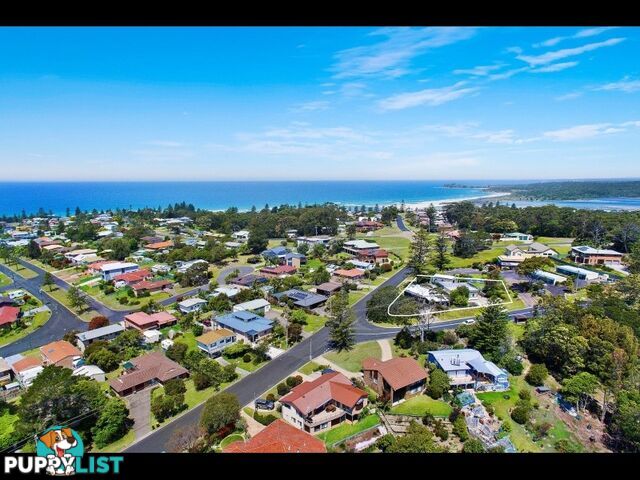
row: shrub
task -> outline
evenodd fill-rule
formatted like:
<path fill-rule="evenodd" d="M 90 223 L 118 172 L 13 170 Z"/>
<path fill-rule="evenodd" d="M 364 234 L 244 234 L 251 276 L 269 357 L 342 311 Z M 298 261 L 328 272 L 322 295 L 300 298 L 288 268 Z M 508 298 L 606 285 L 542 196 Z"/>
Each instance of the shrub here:
<path fill-rule="evenodd" d="M 380 265 L 381 272 L 390 272 L 394 266 L 389 263 L 387 263 Z"/>
<path fill-rule="evenodd" d="M 529 419 L 530 413 L 530 409 L 523 405 L 518 405 L 512 410 L 511 414 L 511 418 L 517 423 L 523 425 L 527 423 Z"/>
<path fill-rule="evenodd" d="M 248 353 L 246 353 L 242 358 L 244 363 L 250 363 L 252 359 L 251 355 Z"/>
<path fill-rule="evenodd" d="M 476 439 L 469 439 L 464 442 L 462 453 L 484 453 L 485 449 L 481 441 Z"/>
<path fill-rule="evenodd" d="M 525 377 L 525 379 L 530 385 L 535 386 L 542 386 L 548 375 L 548 370 L 544 364 L 533 364 L 529 369 Z"/>
<path fill-rule="evenodd" d="M 224 354 L 225 357 L 235 359 L 233 358 L 238 358 L 242 357 L 246 353 L 251 352 L 251 346 L 247 344 L 240 342 L 236 342 L 238 343 L 233 344 L 225 349 Z"/>
<path fill-rule="evenodd" d="M 435 417 L 431 413 L 427 413 L 423 416 L 422 421 L 423 425 L 428 426 L 429 426 L 433 425 L 435 421 Z"/>
<path fill-rule="evenodd" d="M 202 325 L 198 324 L 194 324 L 191 329 L 193 334 L 197 337 L 203 334 L 204 330 L 204 328 Z"/>
<path fill-rule="evenodd" d="M 443 441 L 447 440 L 449 436 L 449 433 L 445 425 L 441 420 L 437 420 L 435 423 L 434 431 L 435 435 Z"/>
<path fill-rule="evenodd" d="M 462 442 L 465 442 L 469 437 L 467 426 L 463 415 L 459 415 L 453 423 L 453 433 L 459 437 Z"/>
<path fill-rule="evenodd" d="M 489 415 L 494 415 L 495 411 L 495 409 L 493 405 L 488 403 L 485 405 L 484 405 L 486 410 Z"/>
<path fill-rule="evenodd" d="M 266 395 L 266 400 L 269 401 L 274 402 L 275 400 L 275 395 L 272 393 L 270 393 Z"/>
<path fill-rule="evenodd" d="M 555 444 L 555 450 L 560 453 L 578 453 L 581 451 L 580 447 L 576 444 L 566 439 L 559 439 Z"/>
<path fill-rule="evenodd" d="M 176 378 L 167 381 L 164 385 L 164 390 L 167 395 L 171 395 L 184 394 L 186 391 L 186 387 L 183 379 Z"/>
<path fill-rule="evenodd" d="M 278 395 L 283 396 L 289 393 L 291 389 L 284 383 L 279 383 L 276 388 L 277 390 Z"/>
<path fill-rule="evenodd" d="M 524 388 L 519 391 L 518 395 L 520 399 L 527 402 L 531 400 L 531 393 L 528 389 Z"/>
<path fill-rule="evenodd" d="M 205 389 L 211 386 L 211 381 L 210 377 L 199 372 L 195 372 L 192 376 L 193 381 L 195 389 L 198 391 Z"/>
<path fill-rule="evenodd" d="M 253 416 L 254 419 L 263 425 L 267 426 L 277 419 L 277 418 L 279 418 L 272 414 L 267 414 L 265 415 L 260 413 L 256 411 Z"/>
<path fill-rule="evenodd" d="M 291 376 L 286 379 L 286 385 L 291 388 L 293 388 L 303 382 L 303 378 L 299 375 L 295 377 Z"/>

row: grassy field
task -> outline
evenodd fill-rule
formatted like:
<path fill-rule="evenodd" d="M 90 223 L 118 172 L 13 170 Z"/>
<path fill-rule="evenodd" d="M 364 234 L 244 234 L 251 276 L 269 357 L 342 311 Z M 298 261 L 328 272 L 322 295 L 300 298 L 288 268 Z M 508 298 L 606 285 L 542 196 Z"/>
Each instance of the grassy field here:
<path fill-rule="evenodd" d="M 574 238 L 568 237 L 549 237 L 541 236 L 537 237 L 535 241 L 545 244 L 549 246 L 553 246 L 559 244 L 571 244 L 574 240 Z"/>
<path fill-rule="evenodd" d="M 428 413 L 430 413 L 437 417 L 447 417 L 452 411 L 452 407 L 446 402 L 432 399 L 426 395 L 418 395 L 407 400 L 391 409 L 390 413 L 397 414 L 419 416 L 421 417 Z"/>
<path fill-rule="evenodd" d="M 60 287 L 54 286 L 50 292 L 49 287 L 43 289 L 43 292 L 59 302 L 66 307 L 82 320 L 88 322 L 94 317 L 100 315 L 96 311 L 90 308 L 80 312 L 70 307 L 67 296 L 67 292 Z"/>
<path fill-rule="evenodd" d="M 300 372 L 306 375 L 310 375 L 316 371 L 316 370 L 320 365 L 315 362 L 311 361 L 307 363 L 304 366 L 299 369 Z"/>
<path fill-rule="evenodd" d="M 249 372 L 253 372 L 262 367 L 266 362 L 262 362 L 256 365 L 253 361 L 254 356 L 251 353 L 252 360 L 249 362 L 244 362 L 243 358 L 231 359 L 226 359 L 237 367 L 241 369 Z"/>
<path fill-rule="evenodd" d="M 27 257 L 19 257 L 23 260 L 43 270 L 52 272 L 56 270 L 55 268 L 38 260 L 29 258 Z"/>
<path fill-rule="evenodd" d="M 7 328 L 2 330 L 0 334 L 0 347 L 16 341 L 28 335 L 44 325 L 51 317 L 51 312 L 39 312 L 30 320 L 31 324 L 27 327 L 22 329 Z"/>
<path fill-rule="evenodd" d="M 401 236 L 391 236 L 387 237 L 375 235 L 377 236 L 365 237 L 358 237 L 368 241 L 377 243 L 380 247 L 388 251 L 396 254 L 404 260 L 408 259 L 409 253 L 409 248 L 411 243 L 408 238 Z"/>
<path fill-rule="evenodd" d="M 1 272 L 0 273 L 0 287 L 3 287 L 11 284 L 13 282 L 12 281 L 8 276 Z"/>
<path fill-rule="evenodd" d="M 463 268 L 468 267 L 477 262 L 484 263 L 492 261 L 495 258 L 504 253 L 505 245 L 499 245 L 477 253 L 477 254 L 469 258 L 462 258 L 451 255 L 449 256 L 450 262 L 449 268 Z"/>
<path fill-rule="evenodd" d="M 325 324 L 327 318 L 317 315 L 311 314 L 307 314 L 307 323 L 303 326 L 303 330 L 309 333 L 313 333 L 321 329 Z"/>
<path fill-rule="evenodd" d="M 478 315 L 482 311 L 482 307 L 473 308 L 473 309 L 457 311 L 446 312 L 439 314 L 435 315 L 435 319 L 440 320 L 454 320 L 454 319 L 470 317 Z M 526 308 L 526 306 L 521 298 L 517 298 L 512 302 L 514 303 L 503 305 L 507 311 L 511 311 Z"/>
<path fill-rule="evenodd" d="M 365 358 L 372 357 L 377 359 L 381 359 L 381 350 L 379 344 L 376 342 L 367 342 L 365 343 L 357 344 L 352 350 L 339 352 L 333 351 L 324 354 L 324 357 L 328 360 L 336 364 L 342 368 L 351 372 L 359 372 L 362 366 L 362 362 Z"/>
<path fill-rule="evenodd" d="M 318 438 L 325 442 L 326 445 L 331 446 L 351 436 L 380 424 L 380 417 L 376 414 L 372 414 L 359 420 L 359 421 L 353 424 L 344 423 L 326 432 L 317 435 Z"/>
<path fill-rule="evenodd" d="M 128 297 L 125 289 L 118 290 L 112 294 L 107 295 L 96 285 L 94 285 L 89 287 L 85 286 L 79 288 L 83 291 L 99 302 L 111 309 L 116 310 L 126 311 L 134 309 L 139 309 L 148 304 L 151 299 L 159 302 L 170 297 L 169 293 L 162 292 L 145 297 L 138 298 L 134 297 Z M 123 305 L 119 303 L 119 298 L 124 297 L 129 298 L 129 301 L 139 301 L 140 303 L 134 305 L 128 304 Z"/>
<path fill-rule="evenodd" d="M 273 410 L 259 410 L 260 415 L 271 415 L 277 418 L 282 418 L 280 413 L 275 409 Z M 247 415 L 253 418 L 254 418 L 255 411 L 253 408 L 249 407 L 245 407 L 243 410 Z"/>
<path fill-rule="evenodd" d="M 19 275 L 25 279 L 29 279 L 37 277 L 38 275 L 36 272 L 23 266 L 22 264 L 18 263 L 15 265 L 10 265 L 5 263 L 4 259 L 0 259 L 0 263 Z"/>

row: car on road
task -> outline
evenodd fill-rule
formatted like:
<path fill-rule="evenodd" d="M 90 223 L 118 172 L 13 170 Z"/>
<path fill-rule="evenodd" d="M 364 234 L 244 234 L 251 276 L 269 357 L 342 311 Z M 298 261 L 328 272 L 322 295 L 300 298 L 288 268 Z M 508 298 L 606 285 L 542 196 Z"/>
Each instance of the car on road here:
<path fill-rule="evenodd" d="M 473 319 L 468 319 L 464 321 L 464 324 L 467 325 L 471 325 L 476 323 L 476 320 L 472 318 Z"/>
<path fill-rule="evenodd" d="M 274 403 L 275 402 L 260 398 L 255 401 L 255 406 L 256 410 L 260 409 L 267 410 L 273 410 L 274 408 Z"/>

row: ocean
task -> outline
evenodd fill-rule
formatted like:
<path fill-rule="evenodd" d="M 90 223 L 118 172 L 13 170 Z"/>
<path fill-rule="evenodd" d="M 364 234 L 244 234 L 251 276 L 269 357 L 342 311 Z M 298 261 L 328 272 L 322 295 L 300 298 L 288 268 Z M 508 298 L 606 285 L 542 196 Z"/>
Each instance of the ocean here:
<path fill-rule="evenodd" d="M 238 181 L 234 182 L 54 182 L 0 182 L 0 215 L 16 215 L 24 211 L 28 214 L 37 212 L 40 208 L 63 216 L 68 208 L 73 212 L 77 206 L 84 210 L 101 210 L 121 208 L 165 207 L 169 204 L 185 201 L 203 209 L 223 210 L 233 206 L 245 211 L 254 207 L 261 209 L 267 204 L 272 207 L 283 204 L 308 204 L 333 202 L 344 205 L 372 206 L 402 202 L 411 203 L 427 201 L 448 200 L 482 196 L 487 192 L 478 188 L 448 188 L 443 186 L 452 181 L 314 181 L 284 182 L 272 181 L 252 182 Z"/>

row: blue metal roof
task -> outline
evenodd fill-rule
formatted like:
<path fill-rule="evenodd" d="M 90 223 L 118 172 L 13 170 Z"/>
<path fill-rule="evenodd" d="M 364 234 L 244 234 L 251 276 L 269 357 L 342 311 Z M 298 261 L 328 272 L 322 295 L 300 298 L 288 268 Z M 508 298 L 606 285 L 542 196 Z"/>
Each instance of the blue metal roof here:
<path fill-rule="evenodd" d="M 270 330 L 273 325 L 273 321 L 248 311 L 239 311 L 213 318 L 215 322 L 223 326 L 250 336 Z"/>

